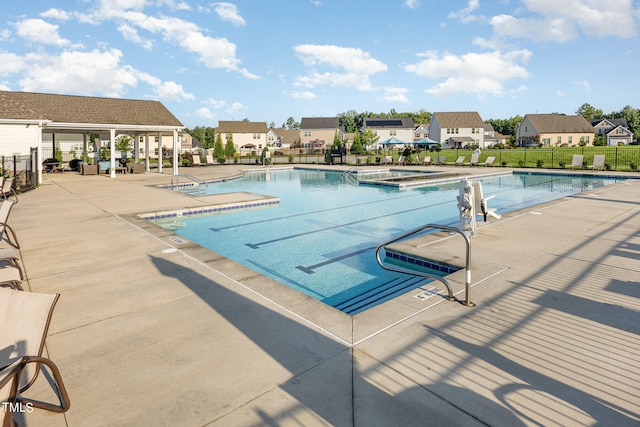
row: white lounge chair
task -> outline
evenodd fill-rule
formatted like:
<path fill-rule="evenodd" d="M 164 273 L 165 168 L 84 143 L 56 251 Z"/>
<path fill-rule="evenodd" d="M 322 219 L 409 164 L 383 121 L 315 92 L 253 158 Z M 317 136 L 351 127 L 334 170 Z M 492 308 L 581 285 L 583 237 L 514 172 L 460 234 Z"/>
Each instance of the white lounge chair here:
<path fill-rule="evenodd" d="M 17 237 L 13 229 L 8 224 L 10 214 L 12 207 L 15 203 L 13 200 L 5 199 L 0 204 L 0 240 L 5 239 L 9 244 L 15 248 L 19 249 L 20 247 Z M 5 238 L 5 231 L 7 235 Z"/>
<path fill-rule="evenodd" d="M 200 166 L 202 165 L 200 155 L 198 154 L 193 154 L 192 159 L 192 165 L 195 166 Z"/>
<path fill-rule="evenodd" d="M 13 186 L 14 184 L 15 178 L 2 178 L 1 195 L 2 199 L 6 200 L 13 196 L 16 204 L 18 200 L 17 194 Z"/>
<path fill-rule="evenodd" d="M 398 165 L 404 165 L 405 160 L 405 156 L 399 156 L 397 162 Z"/>
<path fill-rule="evenodd" d="M 592 165 L 588 166 L 588 168 L 595 170 L 604 170 L 605 168 L 605 155 L 594 155 L 593 161 Z"/>
<path fill-rule="evenodd" d="M 487 159 L 483 162 L 478 163 L 479 166 L 493 166 L 495 159 L 494 155 L 489 157 L 487 157 Z"/>
<path fill-rule="evenodd" d="M 12 266 L 5 266 L 0 268 L 0 287 L 7 287 L 12 288 L 16 290 L 22 291 L 22 276 L 21 270 Z"/>
<path fill-rule="evenodd" d="M 473 154 L 472 154 L 470 162 L 466 163 L 463 163 L 463 165 L 468 166 L 472 166 L 477 165 L 479 161 L 480 153 L 475 153 Z"/>
<path fill-rule="evenodd" d="M 466 157 L 464 156 L 459 156 L 455 162 L 448 162 L 447 165 L 454 165 L 458 166 L 463 164 L 465 160 Z"/>
<path fill-rule="evenodd" d="M 477 215 L 482 215 L 486 223 L 487 215 L 491 216 L 497 219 L 501 219 L 501 215 L 497 213 L 495 208 L 489 208 L 487 202 L 489 200 L 496 196 L 494 195 L 485 198 L 483 194 L 482 185 L 480 181 L 473 181 L 472 183 L 474 190 L 475 207 L 475 211 Z"/>
<path fill-rule="evenodd" d="M 384 159 L 384 164 L 391 164 L 393 163 L 392 156 L 385 156 Z"/>
<path fill-rule="evenodd" d="M 213 165 L 217 164 L 217 161 L 215 161 L 212 154 L 207 154 L 206 157 L 206 164 L 209 165 Z"/>
<path fill-rule="evenodd" d="M 431 165 L 431 156 L 425 156 L 423 160 L 423 165 Z"/>
<path fill-rule="evenodd" d="M 60 413 L 66 412 L 69 408 L 70 401 L 57 366 L 49 358 L 41 357 L 54 307 L 60 294 L 44 294 L 5 289 L 0 289 L 0 324 L 3 330 L 0 336 L 0 369 L 0 402 L 3 402 L 4 411 L 0 411 L 0 420 L 3 426 L 12 426 L 17 420 L 13 419 L 14 412 L 7 408 L 38 408 Z M 46 387 L 47 382 L 53 389 L 60 403 L 55 404 L 31 399 L 23 395 L 36 381 L 42 366 L 46 366 L 46 378 L 38 387 Z M 30 410 L 21 415 L 28 419 Z"/>
<path fill-rule="evenodd" d="M 573 169 L 583 169 L 583 155 L 574 154 L 572 157 L 572 162 L 570 168 Z"/>

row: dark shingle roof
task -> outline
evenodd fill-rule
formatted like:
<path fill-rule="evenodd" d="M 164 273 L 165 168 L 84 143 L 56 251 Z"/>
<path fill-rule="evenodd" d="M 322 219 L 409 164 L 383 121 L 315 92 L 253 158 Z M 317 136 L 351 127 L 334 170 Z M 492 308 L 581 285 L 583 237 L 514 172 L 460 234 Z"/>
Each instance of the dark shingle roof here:
<path fill-rule="evenodd" d="M 157 101 L 134 100 L 114 98 L 106 98 L 51 94 L 23 92 L 0 91 L 0 118 L 7 119 L 32 120 L 47 120 L 58 123 L 106 124 L 123 125 L 166 126 L 183 127 L 182 123 L 161 103 Z"/>
<path fill-rule="evenodd" d="M 432 121 L 435 120 L 438 124 L 440 128 L 484 128 L 485 124 L 478 112 L 435 112 L 432 117 Z"/>
<path fill-rule="evenodd" d="M 528 114 L 526 116 L 535 128 L 537 132 L 542 133 L 594 133 L 595 131 L 593 127 L 582 115 L 564 116 L 556 114 Z"/>
<path fill-rule="evenodd" d="M 300 141 L 300 131 L 296 129 L 273 128 L 272 129 L 280 139 L 282 143 L 288 143 L 292 144 Z"/>
<path fill-rule="evenodd" d="M 314 117 L 312 118 L 302 118 L 301 122 L 300 129 L 339 129 L 339 117 Z"/>

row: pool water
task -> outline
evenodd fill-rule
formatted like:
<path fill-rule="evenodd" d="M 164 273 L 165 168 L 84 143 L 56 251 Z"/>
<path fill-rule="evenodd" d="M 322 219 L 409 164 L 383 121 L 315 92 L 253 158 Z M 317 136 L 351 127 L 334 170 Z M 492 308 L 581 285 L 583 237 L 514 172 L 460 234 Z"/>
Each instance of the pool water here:
<path fill-rule="evenodd" d="M 426 280 L 381 269 L 375 259 L 375 248 L 380 244 L 406 232 L 429 223 L 456 226 L 459 221 L 457 202 L 459 180 L 406 190 L 380 186 L 358 186 L 345 182 L 337 171 L 293 169 L 278 171 L 248 173 L 241 179 L 209 185 L 203 190 L 211 194 L 245 191 L 279 197 L 280 206 L 198 217 L 181 217 L 179 222 L 172 220 L 154 220 L 160 225 L 171 229 L 177 234 L 294 289 L 350 314 L 354 314 L 425 284 Z M 481 179 L 485 197 L 496 195 L 489 204 L 502 214 L 616 182 L 614 178 L 600 178 L 535 174 L 512 174 Z"/>

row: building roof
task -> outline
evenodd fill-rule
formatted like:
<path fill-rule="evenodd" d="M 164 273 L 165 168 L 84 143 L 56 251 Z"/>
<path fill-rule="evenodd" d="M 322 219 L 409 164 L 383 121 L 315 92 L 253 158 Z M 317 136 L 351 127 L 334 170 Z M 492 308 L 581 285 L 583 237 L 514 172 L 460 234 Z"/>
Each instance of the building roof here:
<path fill-rule="evenodd" d="M 432 120 L 437 122 L 440 128 L 484 128 L 485 124 L 478 112 L 437 112 L 433 113 Z"/>
<path fill-rule="evenodd" d="M 592 125 L 581 115 L 574 115 L 566 116 L 555 114 L 527 114 L 526 117 L 535 128 L 538 133 L 594 133 L 595 131 Z"/>
<path fill-rule="evenodd" d="M 398 128 L 407 129 L 414 129 L 414 124 L 413 119 L 408 117 L 404 117 L 400 118 L 365 118 L 363 122 L 363 128 L 390 128 L 394 129 Z"/>
<path fill-rule="evenodd" d="M 331 130 L 340 128 L 339 123 L 339 117 L 319 117 L 305 118 L 303 117 L 301 121 L 300 129 L 331 129 Z"/>
<path fill-rule="evenodd" d="M 280 138 L 280 142 L 292 144 L 300 141 L 300 130 L 296 129 L 274 128 L 270 129 Z"/>
<path fill-rule="evenodd" d="M 268 129 L 266 123 L 267 122 L 253 122 L 244 120 L 242 121 L 220 121 L 217 130 L 220 133 L 267 133 Z"/>
<path fill-rule="evenodd" d="M 23 92 L 0 91 L 0 119 L 29 120 L 43 120 L 55 123 L 76 124 L 99 124 L 185 127 L 162 103 L 156 101 L 123 99 Z"/>
<path fill-rule="evenodd" d="M 593 120 L 591 121 L 591 125 L 595 127 L 603 122 L 607 122 L 609 123 L 614 127 L 621 126 L 627 128 L 629 127 L 627 122 L 626 119 L 622 118 L 618 118 L 614 119 L 610 118 L 599 118 L 601 119 Z"/>

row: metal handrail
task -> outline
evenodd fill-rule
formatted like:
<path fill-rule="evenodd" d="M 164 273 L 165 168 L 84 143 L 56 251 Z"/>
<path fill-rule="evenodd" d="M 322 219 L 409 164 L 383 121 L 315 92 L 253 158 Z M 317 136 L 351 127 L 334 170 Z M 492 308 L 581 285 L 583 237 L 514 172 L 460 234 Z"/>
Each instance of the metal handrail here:
<path fill-rule="evenodd" d="M 379 245 L 376 249 L 376 260 L 381 267 L 386 270 L 437 280 L 443 283 L 446 287 L 448 291 L 447 300 L 452 301 L 458 301 L 453 294 L 453 291 L 447 280 L 439 276 L 397 267 L 389 267 L 384 264 L 380 257 L 380 252 L 383 247 L 389 245 L 430 228 L 453 232 L 460 234 L 464 239 L 466 243 L 466 248 L 465 301 L 459 301 L 464 305 L 472 307 L 476 304 L 470 301 L 470 293 L 471 271 L 470 267 L 471 251 L 471 244 L 469 236 L 460 228 L 435 224 L 428 224 L 424 226 L 406 233 L 389 241 Z"/>
<path fill-rule="evenodd" d="M 352 184 L 354 184 L 354 183 L 349 181 L 348 177 L 353 175 L 351 174 L 354 173 L 358 173 L 360 169 L 355 168 L 351 168 L 341 173 L 340 177 L 342 181 Z M 356 179 L 355 184 L 359 183 L 358 182 L 357 176 Z"/>
<path fill-rule="evenodd" d="M 194 182 L 200 186 L 204 182 L 191 175 L 187 174 L 179 174 L 177 175 L 172 175 L 171 180 L 171 186 L 174 187 L 174 186 L 179 184 L 179 177 L 184 177 Z M 174 181 L 174 177 L 175 179 L 175 184 Z"/>

